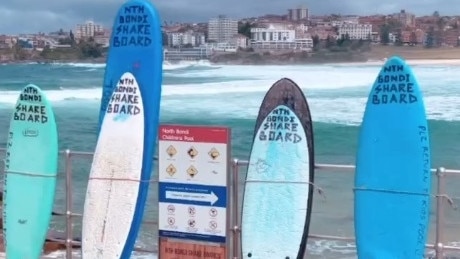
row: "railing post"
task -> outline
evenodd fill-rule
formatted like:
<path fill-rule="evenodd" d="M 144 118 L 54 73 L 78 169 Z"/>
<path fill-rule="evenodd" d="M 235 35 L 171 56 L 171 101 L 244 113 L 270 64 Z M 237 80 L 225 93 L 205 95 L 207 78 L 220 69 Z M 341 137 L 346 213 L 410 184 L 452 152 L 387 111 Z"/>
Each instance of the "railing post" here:
<path fill-rule="evenodd" d="M 233 259 L 238 259 L 240 254 L 239 249 L 240 238 L 239 233 L 240 229 L 239 228 L 239 217 L 238 210 L 239 212 L 238 206 L 239 204 L 238 199 L 238 195 L 239 187 L 238 189 L 239 179 L 239 166 L 238 159 L 234 159 L 232 167 L 233 167 L 233 175 L 232 180 L 233 190 L 233 204 L 232 202 L 233 210 Z"/>
<path fill-rule="evenodd" d="M 435 248 L 436 258 L 439 259 L 443 258 L 444 248 L 443 238 L 444 216 L 444 209 L 445 187 L 445 168 L 441 167 L 436 170 L 437 182 L 437 188 L 436 217 L 436 235 Z"/>
<path fill-rule="evenodd" d="M 65 162 L 66 184 L 66 258 L 71 259 L 72 257 L 73 234 L 72 219 L 72 178 L 71 155 L 71 151 L 68 149 L 66 149 L 65 154 Z"/>

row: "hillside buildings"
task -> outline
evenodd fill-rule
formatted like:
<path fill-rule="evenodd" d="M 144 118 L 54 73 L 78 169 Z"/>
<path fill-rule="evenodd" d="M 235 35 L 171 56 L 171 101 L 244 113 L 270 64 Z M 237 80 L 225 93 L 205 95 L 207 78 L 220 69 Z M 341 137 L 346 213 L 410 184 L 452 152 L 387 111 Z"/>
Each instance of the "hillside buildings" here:
<path fill-rule="evenodd" d="M 453 47 L 460 47 L 460 17 L 452 16 L 441 16 L 435 11 L 433 15 L 418 17 L 404 9 L 391 14 L 384 14 L 363 16 L 349 15 L 311 15 L 308 6 L 301 5 L 278 14 L 269 14 L 258 17 L 246 18 L 239 20 L 223 15 L 211 18 L 207 22 L 193 24 L 165 22 L 162 27 L 163 33 L 163 44 L 166 50 L 180 52 L 186 49 L 191 51 L 188 55 L 193 56 L 195 52 L 202 56 L 217 52 L 235 52 L 242 48 L 251 51 L 273 52 L 278 51 L 312 51 L 315 42 L 343 39 L 370 41 L 374 44 L 414 45 L 436 47 L 442 46 Z M 61 48 L 70 47 L 69 42 L 70 33 L 62 31 L 46 34 L 19 35 L 0 35 L 0 48 L 12 48 L 16 43 L 26 49 Z M 75 41 L 86 40 L 92 40 L 104 47 L 108 47 L 111 31 L 100 24 L 90 20 L 76 25 L 72 31 Z"/>

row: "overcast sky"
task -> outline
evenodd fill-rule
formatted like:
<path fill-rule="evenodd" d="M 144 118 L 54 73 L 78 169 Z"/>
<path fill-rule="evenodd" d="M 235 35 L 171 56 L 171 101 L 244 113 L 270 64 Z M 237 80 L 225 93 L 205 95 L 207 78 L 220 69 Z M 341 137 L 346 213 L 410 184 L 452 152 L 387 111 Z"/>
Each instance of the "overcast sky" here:
<path fill-rule="evenodd" d="M 419 15 L 432 14 L 436 9 L 442 15 L 451 15 L 460 14 L 459 0 L 329 0 L 311 0 L 307 1 L 289 0 L 155 0 L 154 3 L 158 9 L 162 20 L 170 21 L 205 22 L 211 17 L 221 14 L 236 18 L 257 16 L 269 13 L 276 14 L 285 14 L 287 9 L 295 7 L 300 4 L 305 4 L 310 10 L 310 14 L 328 14 L 333 13 L 362 15 L 379 13 L 386 14 L 398 12 L 402 9 Z M 90 19 L 109 27 L 118 8 L 125 1 L 121 0 L 0 0 L 0 34 L 6 34 L 40 32 L 48 32 L 60 29 L 68 30 L 74 28 L 75 24 L 84 22 Z"/>

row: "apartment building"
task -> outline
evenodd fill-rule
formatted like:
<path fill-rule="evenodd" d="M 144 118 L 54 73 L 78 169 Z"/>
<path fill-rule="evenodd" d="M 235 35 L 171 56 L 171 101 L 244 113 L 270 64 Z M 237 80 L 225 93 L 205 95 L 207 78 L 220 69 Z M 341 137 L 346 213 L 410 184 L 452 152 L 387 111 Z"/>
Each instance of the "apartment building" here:
<path fill-rule="evenodd" d="M 337 34 L 333 26 L 316 26 L 308 30 L 308 31 L 311 35 L 316 36 L 321 40 L 325 40 L 329 38 L 330 37 L 336 38 L 337 36 Z"/>
<path fill-rule="evenodd" d="M 212 41 L 217 43 L 221 43 L 230 42 L 234 35 L 238 34 L 238 21 L 227 17 L 224 15 L 220 15 L 215 18 L 211 18 L 208 23 L 208 41 Z"/>
<path fill-rule="evenodd" d="M 300 6 L 294 9 L 288 9 L 288 20 L 292 21 L 309 20 L 309 10 L 307 7 L 303 6 Z"/>
<path fill-rule="evenodd" d="M 74 32 L 75 38 L 78 39 L 85 38 L 94 37 L 96 33 L 101 32 L 103 32 L 103 28 L 102 25 L 97 24 L 92 21 L 87 21 L 86 23 L 82 24 L 77 24 Z"/>
<path fill-rule="evenodd" d="M 345 37 L 348 35 L 349 39 L 354 40 L 371 40 L 372 26 L 371 24 L 342 24 L 342 25 L 338 27 L 338 37 L 340 38 Z"/>
<path fill-rule="evenodd" d="M 108 47 L 110 44 L 111 30 L 103 28 L 102 31 L 95 32 L 93 37 L 95 42 L 103 47 Z"/>
<path fill-rule="evenodd" d="M 244 49 L 248 47 L 248 38 L 245 36 L 241 34 L 236 34 L 238 35 L 234 35 L 234 37 L 232 39 L 232 43 L 238 48 L 242 48 Z"/>
<path fill-rule="evenodd" d="M 168 39 L 168 46 L 171 47 L 177 47 L 186 45 L 190 45 L 194 47 L 199 46 L 205 43 L 205 37 L 204 33 L 199 33 L 191 31 L 186 31 L 188 32 L 173 32 L 167 33 Z"/>
<path fill-rule="evenodd" d="M 300 37 L 296 37 L 296 29 L 287 29 L 284 27 L 280 28 L 273 25 L 271 25 L 267 28 L 251 28 L 251 39 L 250 44 L 252 48 L 257 49 L 290 49 L 307 50 L 313 48 L 313 42 L 311 36 Z"/>
<path fill-rule="evenodd" d="M 392 17 L 399 21 L 404 27 L 415 27 L 416 23 L 415 15 L 407 12 L 403 9 L 398 13 L 392 15 Z"/>
<path fill-rule="evenodd" d="M 16 42 L 16 38 L 11 36 L 5 35 L 0 35 L 0 49 L 8 48 L 12 48 Z"/>

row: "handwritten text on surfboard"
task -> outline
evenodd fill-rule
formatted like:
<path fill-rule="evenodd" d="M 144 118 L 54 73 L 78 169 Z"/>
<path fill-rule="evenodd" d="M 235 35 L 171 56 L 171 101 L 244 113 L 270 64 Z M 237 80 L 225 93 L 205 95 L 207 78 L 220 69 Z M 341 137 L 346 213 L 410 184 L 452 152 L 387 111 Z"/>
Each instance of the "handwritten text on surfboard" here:
<path fill-rule="evenodd" d="M 151 26 L 148 19 L 149 15 L 145 11 L 145 6 L 128 6 L 123 9 L 123 15 L 118 16 L 118 21 L 119 25 L 116 27 L 112 45 L 114 47 L 137 46 L 144 47 L 152 45 L 151 32 Z"/>
<path fill-rule="evenodd" d="M 20 102 L 16 105 L 14 114 L 13 115 L 13 120 L 18 121 L 24 121 L 36 123 L 40 123 L 45 124 L 48 120 L 46 112 L 46 106 L 41 105 L 42 97 L 35 88 L 31 87 L 27 87 L 19 96 Z"/>
<path fill-rule="evenodd" d="M 8 137 L 7 148 L 4 165 L 5 163 L 5 171 L 8 172 L 10 169 L 10 158 L 11 154 L 10 151 L 13 145 L 13 139 L 14 133 L 10 130 Z M 7 174 L 4 176 L 4 180 L 3 184 L 4 188 L 3 195 L 3 206 L 4 208 L 8 207 L 7 201 L 8 201 L 7 197 L 8 195 L 7 188 L 5 188 L 8 184 L 9 175 Z M 3 222 L 7 222 L 7 216 L 6 209 L 3 209 L 2 216 L 3 214 Z M 3 227 L 3 236 L 7 236 L 7 232 L 6 223 Z M 7 239 L 4 239 L 4 243 L 5 247 L 7 245 L 6 243 Z"/>
<path fill-rule="evenodd" d="M 266 121 L 267 122 L 262 125 L 262 129 L 259 134 L 259 141 L 273 141 L 288 142 L 297 143 L 303 139 L 297 134 L 299 125 L 296 121 L 295 115 L 291 115 L 291 110 L 284 108 L 278 108 L 274 110 L 267 116 Z"/>
<path fill-rule="evenodd" d="M 138 107 L 139 103 L 139 95 L 137 95 L 138 88 L 134 86 L 134 79 L 126 78 L 122 78 L 115 89 L 107 109 L 107 114 L 111 113 L 131 115 L 136 115 L 140 113 L 140 108 Z"/>
<path fill-rule="evenodd" d="M 408 104 L 412 103 L 417 102 L 417 98 L 414 94 L 414 84 L 410 74 L 401 74 L 405 71 L 403 65 L 391 65 L 383 67 L 383 73 L 378 76 L 377 81 L 378 85 L 375 87 L 375 91 L 372 97 L 372 104 L 376 105 L 385 104 L 390 104 L 394 103 L 399 104 Z M 395 74 L 388 74 L 390 73 L 397 73 Z"/>
<path fill-rule="evenodd" d="M 430 156 L 428 136 L 427 127 L 426 125 L 422 125 L 418 127 L 419 138 L 422 144 L 421 149 L 422 152 L 421 161 L 423 165 L 423 174 L 421 174 L 421 180 L 425 186 L 429 186 L 430 184 L 429 178 L 431 165 L 430 164 Z M 421 193 L 428 195 L 421 201 L 420 208 L 420 212 L 417 235 L 417 241 L 419 245 L 423 248 L 425 243 L 426 225 L 429 209 L 428 204 L 430 191 L 428 188 L 424 188 Z M 415 254 L 422 256 L 424 253 L 424 249 L 416 250 Z"/>

